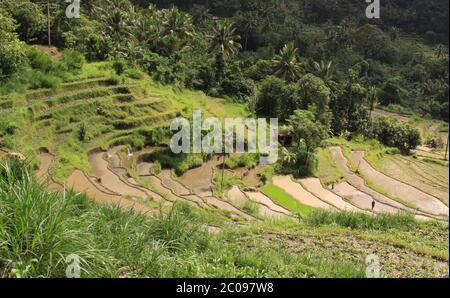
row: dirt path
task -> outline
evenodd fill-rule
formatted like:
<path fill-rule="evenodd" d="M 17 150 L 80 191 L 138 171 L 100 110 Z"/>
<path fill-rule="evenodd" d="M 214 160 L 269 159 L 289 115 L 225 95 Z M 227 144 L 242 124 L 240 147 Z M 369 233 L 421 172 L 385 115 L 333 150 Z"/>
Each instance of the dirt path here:
<path fill-rule="evenodd" d="M 298 183 L 293 180 L 291 176 L 273 176 L 273 184 L 281 188 L 297 200 L 303 204 L 314 207 L 318 208 L 329 209 L 333 210 L 335 207 L 322 201 L 307 191 Z"/>
<path fill-rule="evenodd" d="M 7 156 L 8 152 L 1 149 L 0 150 L 0 158 L 2 158 L 6 156 Z"/>
<path fill-rule="evenodd" d="M 373 168 L 364 158 L 366 152 L 362 151 L 353 151 L 351 154 L 352 161 L 359 166 L 359 170 L 374 183 L 384 189 L 385 191 L 394 196 L 399 197 L 415 206 L 419 210 L 429 214 L 438 215 L 449 215 L 449 208 L 442 202 L 436 198 L 416 188 L 387 176 Z"/>
<path fill-rule="evenodd" d="M 36 172 L 36 176 L 39 182 L 42 182 L 49 178 L 49 170 L 53 162 L 55 157 L 49 153 L 44 151 L 43 151 L 38 155 L 39 161 L 39 167 L 37 171 Z"/>
<path fill-rule="evenodd" d="M 80 170 L 75 170 L 69 177 L 67 180 L 67 187 L 74 190 L 78 192 L 84 192 L 91 198 L 98 202 L 103 204 L 116 205 L 122 208 L 129 209 L 131 208 L 137 212 L 147 214 L 155 214 L 158 212 L 156 210 L 144 204 L 127 199 L 122 197 L 122 196 L 104 192 L 86 175 Z"/>
<path fill-rule="evenodd" d="M 300 182 L 305 189 L 317 197 L 340 210 L 353 211 L 362 211 L 344 200 L 339 196 L 328 190 L 324 188 L 322 184 L 318 178 L 308 178 L 300 180 Z"/>

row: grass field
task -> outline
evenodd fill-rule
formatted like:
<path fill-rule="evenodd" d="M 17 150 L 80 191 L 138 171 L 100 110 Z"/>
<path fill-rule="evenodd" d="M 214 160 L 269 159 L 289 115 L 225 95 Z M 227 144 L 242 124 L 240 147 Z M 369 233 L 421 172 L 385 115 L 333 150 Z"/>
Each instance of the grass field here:
<path fill-rule="evenodd" d="M 270 198 L 276 203 L 290 211 L 303 217 L 308 215 L 313 209 L 312 207 L 305 205 L 301 203 L 286 192 L 282 189 L 274 185 L 265 185 L 260 191 Z"/>
<path fill-rule="evenodd" d="M 318 168 L 316 172 L 316 176 L 321 180 L 323 184 L 328 185 L 334 184 L 339 182 L 345 179 L 344 174 L 340 170 L 333 159 L 330 152 L 328 148 L 319 148 L 317 155 L 319 161 L 318 164 Z"/>

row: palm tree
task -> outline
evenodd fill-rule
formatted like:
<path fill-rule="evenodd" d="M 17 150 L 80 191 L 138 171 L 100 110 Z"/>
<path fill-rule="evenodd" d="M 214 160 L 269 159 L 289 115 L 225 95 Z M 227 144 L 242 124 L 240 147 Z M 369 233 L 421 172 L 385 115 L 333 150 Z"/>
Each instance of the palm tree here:
<path fill-rule="evenodd" d="M 162 23 L 163 27 L 163 35 L 166 36 L 176 35 L 181 38 L 187 37 L 191 37 L 194 31 L 193 27 L 192 18 L 187 14 L 182 12 L 178 9 L 174 7 L 170 9 L 165 11 L 164 14 Z"/>
<path fill-rule="evenodd" d="M 303 70 L 300 62 L 298 61 L 297 56 L 298 49 L 294 45 L 292 42 L 285 45 L 278 55 L 274 57 L 273 61 L 275 69 L 275 75 L 289 82 L 297 81 L 295 80 L 299 79 Z"/>
<path fill-rule="evenodd" d="M 444 45 L 440 44 L 436 46 L 435 50 L 437 58 L 440 59 L 442 58 L 447 54 L 448 50 Z"/>
<path fill-rule="evenodd" d="M 293 152 L 289 150 L 284 147 L 282 149 L 282 153 L 283 161 L 287 163 L 288 164 L 295 164 L 297 161 L 297 155 Z"/>
<path fill-rule="evenodd" d="M 313 70 L 312 72 L 318 77 L 319 77 L 326 83 L 332 80 L 334 70 L 332 66 L 332 61 L 326 62 L 322 60 L 320 63 L 314 61 L 312 67 L 313 65 Z"/>
<path fill-rule="evenodd" d="M 216 22 L 213 31 L 212 42 L 211 46 L 210 51 L 214 53 L 218 53 L 223 54 L 224 58 L 228 58 L 233 56 L 237 54 L 242 47 L 240 43 L 240 36 L 235 34 L 236 29 L 234 26 L 234 24 L 226 20 Z"/>
<path fill-rule="evenodd" d="M 369 106 L 369 119 L 372 119 L 372 114 L 376 106 L 379 101 L 378 94 L 377 90 L 375 86 L 370 86 L 368 94 L 367 99 Z"/>
<path fill-rule="evenodd" d="M 391 41 L 397 41 L 399 39 L 400 35 L 400 29 L 397 27 L 393 26 L 392 28 L 391 26 L 391 30 L 390 35 Z"/>
<path fill-rule="evenodd" d="M 237 54 L 242 47 L 240 43 L 240 36 L 235 34 L 236 29 L 234 26 L 234 24 L 226 20 L 215 22 L 215 26 L 213 28 L 213 33 L 211 37 L 211 43 L 210 52 L 216 54 L 216 80 L 219 81 L 222 79 L 225 71 L 226 63 L 226 59 L 227 59 Z"/>

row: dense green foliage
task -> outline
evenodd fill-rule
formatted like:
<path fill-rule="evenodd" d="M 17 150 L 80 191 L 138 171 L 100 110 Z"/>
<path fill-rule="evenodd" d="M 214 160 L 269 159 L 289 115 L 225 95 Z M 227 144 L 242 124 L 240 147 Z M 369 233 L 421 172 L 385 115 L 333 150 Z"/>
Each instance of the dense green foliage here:
<path fill-rule="evenodd" d="M 446 45 L 448 40 L 448 3 L 443 0 L 392 1 L 383 5 L 383 18 L 375 21 L 365 19 L 365 4 L 348 1 L 332 2 L 324 0 L 278 1 L 235 0 L 187 1 L 108 0 L 82 2 L 81 19 L 67 19 L 64 14 L 65 6 L 56 2 L 51 5 L 50 34 L 52 43 L 58 47 L 74 49 L 82 53 L 90 60 L 112 59 L 138 65 L 158 81 L 203 90 L 214 96 L 227 96 L 247 103 L 252 107 L 259 101 L 260 112 L 268 116 L 273 114 L 265 112 L 264 106 L 267 101 L 267 76 L 274 75 L 286 81 L 287 89 L 312 88 L 309 92 L 301 90 L 296 98 L 290 98 L 283 93 L 278 94 L 277 101 L 281 107 L 294 105 L 286 113 L 324 99 L 309 98 L 307 103 L 302 96 L 326 95 L 332 115 L 333 130 L 337 133 L 347 130 L 353 131 L 361 127 L 362 109 L 368 106 L 366 93 L 369 88 L 376 87 L 381 104 L 402 104 L 426 115 L 448 119 L 448 51 Z M 16 48 L 1 51 L 3 55 L 14 55 L 5 59 L 3 76 L 9 76 L 16 71 L 23 59 L 18 38 L 26 42 L 47 43 L 45 2 L 25 0 L 16 1 L 5 0 L 0 4 L 2 29 L 2 47 Z M 313 77 L 308 77 L 297 83 L 307 72 L 320 78 L 330 90 L 325 93 L 320 81 Z M 51 79 L 43 77 L 44 85 L 51 85 Z M 172 3 L 185 11 L 170 7 Z"/>

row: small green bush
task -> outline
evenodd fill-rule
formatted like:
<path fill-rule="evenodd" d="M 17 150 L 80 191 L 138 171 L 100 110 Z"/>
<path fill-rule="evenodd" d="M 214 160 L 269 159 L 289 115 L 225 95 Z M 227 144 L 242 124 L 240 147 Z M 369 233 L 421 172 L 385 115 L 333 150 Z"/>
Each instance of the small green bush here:
<path fill-rule="evenodd" d="M 118 76 L 120 76 L 125 72 L 126 68 L 126 62 L 124 60 L 120 59 L 115 59 L 112 64 L 112 66 L 115 72 Z"/>
<path fill-rule="evenodd" d="M 115 86 L 120 84 L 120 77 L 117 75 L 112 75 L 108 77 L 107 77 L 104 82 L 107 86 Z"/>
<path fill-rule="evenodd" d="M 81 53 L 71 50 L 67 49 L 62 52 L 62 62 L 65 68 L 65 70 L 74 73 L 79 73 L 81 70 L 85 62 L 86 62 L 84 57 Z"/>
<path fill-rule="evenodd" d="M 155 176 L 161 173 L 162 169 L 162 167 L 159 161 L 155 161 L 153 165 L 150 170 L 150 174 Z"/>
<path fill-rule="evenodd" d="M 140 70 L 134 68 L 130 68 L 125 71 L 125 75 L 130 78 L 135 80 L 139 80 L 143 79 L 144 75 Z"/>

